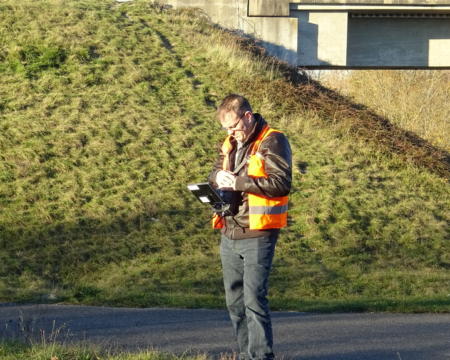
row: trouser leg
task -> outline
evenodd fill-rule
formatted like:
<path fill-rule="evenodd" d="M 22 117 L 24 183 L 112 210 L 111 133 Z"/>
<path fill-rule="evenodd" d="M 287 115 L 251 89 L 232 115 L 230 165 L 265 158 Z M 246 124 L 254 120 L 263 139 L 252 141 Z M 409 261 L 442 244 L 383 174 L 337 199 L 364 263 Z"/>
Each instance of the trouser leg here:
<path fill-rule="evenodd" d="M 277 236 L 269 236 L 252 239 L 248 239 L 248 243 L 241 252 L 244 258 L 244 302 L 247 321 L 248 337 L 248 353 L 250 359 L 271 359 L 274 357 L 272 348 L 273 344 L 272 327 L 267 296 L 268 292 L 268 281 L 272 263 Z"/>
<path fill-rule="evenodd" d="M 233 250 L 234 241 L 222 236 L 221 241 L 221 256 L 223 276 L 227 307 L 237 340 L 239 348 L 240 358 L 247 358 L 248 340 L 248 336 L 247 321 L 245 313 L 244 296 L 244 289 L 243 285 L 244 277 L 244 258 Z"/>
<path fill-rule="evenodd" d="M 227 307 L 231 318 L 239 346 L 240 358 L 259 359 L 273 359 L 272 342 L 272 328 L 267 297 L 268 289 L 268 280 L 278 234 L 269 236 L 239 240 L 231 240 L 223 236 L 221 242 L 221 256 Z"/>

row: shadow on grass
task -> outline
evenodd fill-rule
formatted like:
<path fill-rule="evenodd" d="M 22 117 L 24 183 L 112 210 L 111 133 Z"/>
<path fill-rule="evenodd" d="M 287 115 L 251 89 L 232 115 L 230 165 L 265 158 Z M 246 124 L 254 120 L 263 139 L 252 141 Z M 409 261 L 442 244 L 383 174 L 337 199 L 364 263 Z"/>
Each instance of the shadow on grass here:
<path fill-rule="evenodd" d="M 0 288 L 0 301 L 29 302 L 39 302 L 50 303 L 67 300 L 78 301 L 93 301 L 103 297 L 101 290 L 89 284 L 79 284 L 79 278 L 103 269 L 105 266 L 154 254 L 163 259 L 182 254 L 185 244 L 190 243 L 193 250 L 215 240 L 208 238 L 208 227 L 205 223 L 203 214 L 194 215 L 192 211 L 173 208 L 150 215 L 142 214 L 125 218 L 117 216 L 107 221 L 89 218 L 81 218 L 72 222 L 63 222 L 52 224 L 22 224 L 12 228 L 0 227 L 0 261 L 2 265 L 0 272 L 1 287 Z M 178 238 L 186 236 L 183 232 L 189 221 L 189 226 L 197 226 L 195 231 L 190 231 L 191 238 L 183 241 Z M 52 289 L 56 289 L 61 293 L 56 295 L 51 293 Z M 148 300 L 154 305 L 159 305 L 153 300 Z M 185 219 L 180 223 L 180 214 Z M 196 242 L 197 237 L 201 237 L 201 241 Z"/>

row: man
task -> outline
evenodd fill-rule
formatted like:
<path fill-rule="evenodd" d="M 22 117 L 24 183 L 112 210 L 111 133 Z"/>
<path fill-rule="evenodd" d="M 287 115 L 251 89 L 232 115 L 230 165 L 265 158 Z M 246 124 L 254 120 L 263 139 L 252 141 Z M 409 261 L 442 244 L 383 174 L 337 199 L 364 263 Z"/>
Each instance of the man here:
<path fill-rule="evenodd" d="M 225 191 L 231 205 L 229 213 L 222 217 L 216 215 L 213 221 L 214 228 L 222 228 L 220 249 L 227 306 L 237 339 L 240 359 L 273 359 L 272 341 L 272 329 L 267 297 L 269 275 L 276 242 L 281 228 L 287 225 L 287 215 L 288 195 L 291 185 L 291 150 L 288 140 L 281 132 L 271 129 L 261 115 L 253 113 L 248 100 L 239 95 L 231 94 L 224 98 L 216 113 L 222 126 L 228 133 L 221 150 L 221 154 L 209 178 L 210 182 L 218 189 Z"/>

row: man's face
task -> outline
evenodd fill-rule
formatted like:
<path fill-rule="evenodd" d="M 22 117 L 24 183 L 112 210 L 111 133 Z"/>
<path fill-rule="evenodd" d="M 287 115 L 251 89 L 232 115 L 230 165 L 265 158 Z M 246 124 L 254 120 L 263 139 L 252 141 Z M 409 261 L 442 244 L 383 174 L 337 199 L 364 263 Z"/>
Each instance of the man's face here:
<path fill-rule="evenodd" d="M 223 128 L 239 142 L 243 142 L 247 139 L 251 132 L 253 122 L 253 118 L 252 113 L 248 111 L 244 113 L 241 117 L 233 111 L 228 112 L 223 112 L 220 116 L 220 121 Z"/>

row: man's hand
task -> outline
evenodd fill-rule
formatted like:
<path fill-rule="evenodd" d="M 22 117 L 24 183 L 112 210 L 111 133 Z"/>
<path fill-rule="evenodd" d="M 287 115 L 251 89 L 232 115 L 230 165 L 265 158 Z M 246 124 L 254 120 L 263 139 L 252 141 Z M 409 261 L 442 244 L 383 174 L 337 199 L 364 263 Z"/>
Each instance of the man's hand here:
<path fill-rule="evenodd" d="M 222 170 L 217 173 L 216 178 L 216 184 L 217 182 L 219 188 L 222 189 L 230 189 L 235 190 L 236 176 L 231 173 L 227 171 Z"/>

